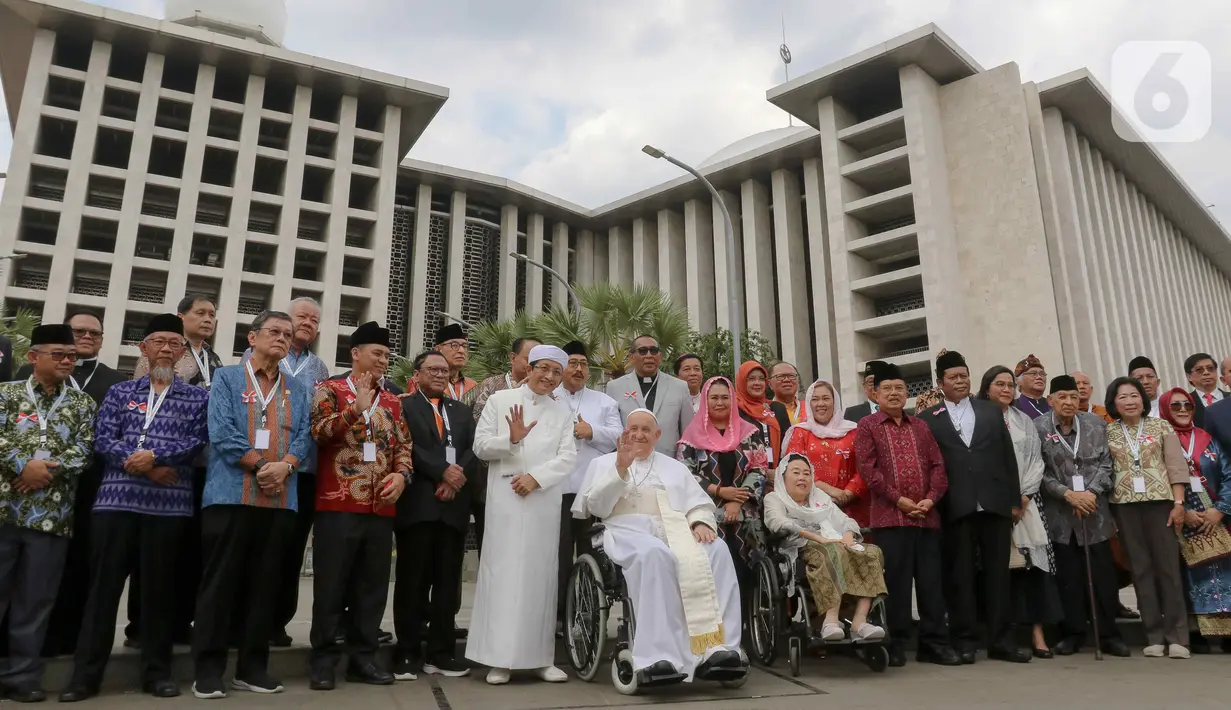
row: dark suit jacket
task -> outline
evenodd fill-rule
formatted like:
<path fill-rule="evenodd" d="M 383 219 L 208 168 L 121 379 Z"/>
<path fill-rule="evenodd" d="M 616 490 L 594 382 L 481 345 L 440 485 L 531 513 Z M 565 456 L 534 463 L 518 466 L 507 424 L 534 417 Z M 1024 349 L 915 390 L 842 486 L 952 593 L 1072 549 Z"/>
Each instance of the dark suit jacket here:
<path fill-rule="evenodd" d="M 14 380 L 13 371 L 14 367 L 13 358 L 12 343 L 10 339 L 5 336 L 0 336 L 0 382 L 8 382 Z"/>
<path fill-rule="evenodd" d="M 1224 452 L 1231 451 L 1231 397 L 1217 402 L 1205 409 L 1204 414 L 1204 426 L 1200 426 L 1210 435 Z"/>
<path fill-rule="evenodd" d="M 475 424 L 470 408 L 461 402 L 447 397 L 442 399 L 444 412 L 447 417 L 458 464 L 463 468 L 467 481 L 451 502 L 442 502 L 435 497 L 435 491 L 447 467 L 445 443 L 441 439 L 431 404 L 424 396 L 417 393 L 401 398 L 404 417 L 411 435 L 413 472 L 410 485 L 398 501 L 396 514 L 398 525 L 440 521 L 464 533 L 468 527 L 479 459 L 472 452 Z"/>
<path fill-rule="evenodd" d="M 1015 452 L 1011 436 L 999 407 L 985 400 L 972 399 L 975 423 L 970 447 L 963 442 L 943 403 L 920 412 L 916 416 L 928 424 L 941 450 L 949 483 L 948 493 L 940 504 L 946 520 L 954 521 L 975 513 L 979 504 L 987 512 L 1008 517 L 1012 515 L 1012 508 L 1021 506 L 1021 492 Z"/>
<path fill-rule="evenodd" d="M 870 402 L 866 402 L 846 408 L 844 415 L 845 419 L 854 423 L 858 423 L 858 421 L 872 413 Z"/>
<path fill-rule="evenodd" d="M 1204 400 L 1200 394 L 1194 389 L 1189 391 L 1195 401 L 1194 425 L 1199 428 L 1205 429 L 1205 415 L 1206 405 Z M 1227 397 L 1231 397 L 1231 392 L 1219 388 L 1222 394 L 1224 399 L 1219 402 L 1224 401 Z"/>

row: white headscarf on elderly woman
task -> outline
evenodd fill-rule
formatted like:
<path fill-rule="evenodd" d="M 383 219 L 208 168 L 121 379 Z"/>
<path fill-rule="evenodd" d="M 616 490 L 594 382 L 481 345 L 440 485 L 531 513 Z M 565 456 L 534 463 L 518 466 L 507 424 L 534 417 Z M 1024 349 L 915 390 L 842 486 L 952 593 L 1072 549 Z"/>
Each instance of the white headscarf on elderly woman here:
<path fill-rule="evenodd" d="M 771 533 L 793 533 L 796 540 L 801 530 L 807 529 L 827 539 L 840 540 L 846 532 L 854 533 L 857 540 L 861 538 L 859 525 L 842 511 L 829 495 L 815 486 L 815 472 L 807 457 L 800 454 L 788 454 L 783 458 L 775 472 L 775 484 L 772 491 L 765 496 L 763 515 L 764 524 Z M 783 479 L 788 465 L 795 461 L 802 461 L 808 468 L 809 493 L 806 503 L 798 503 L 791 496 Z M 803 547 L 801 542 L 794 547 Z"/>
<path fill-rule="evenodd" d="M 809 386 L 803 400 L 804 410 L 804 417 L 801 421 L 790 428 L 783 439 L 783 450 L 786 450 L 796 429 L 804 429 L 819 438 L 834 439 L 842 438 L 857 428 L 857 424 L 845 419 L 840 397 L 837 390 L 832 383 L 826 380 L 818 380 Z M 818 386 L 825 386 L 833 394 L 833 407 L 831 416 L 828 422 L 822 423 L 815 421 L 812 405 L 812 398 Z"/>

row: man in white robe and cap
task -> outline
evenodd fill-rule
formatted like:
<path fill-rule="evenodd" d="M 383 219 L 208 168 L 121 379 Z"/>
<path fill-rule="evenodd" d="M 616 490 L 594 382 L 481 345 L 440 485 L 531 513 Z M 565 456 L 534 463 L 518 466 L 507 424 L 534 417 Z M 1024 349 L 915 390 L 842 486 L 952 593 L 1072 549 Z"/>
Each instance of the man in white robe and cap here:
<path fill-rule="evenodd" d="M 683 674 L 688 681 L 720 669 L 727 674 L 744 666 L 740 651 L 741 611 L 738 582 L 728 546 L 717 541 L 714 503 L 681 462 L 654 450 L 662 433 L 654 414 L 645 408 L 631 411 L 615 452 L 594 459 L 572 510 L 574 517 L 596 516 L 604 521 L 603 546 L 608 557 L 622 568 L 637 620 L 632 646 L 633 664 L 644 686 L 647 680 Z"/>
<path fill-rule="evenodd" d="M 509 682 L 511 670 L 533 669 L 543 681 L 566 682 L 567 675 L 553 665 L 557 586 L 558 548 L 563 485 L 573 468 L 576 457 L 572 411 L 552 394 L 561 381 L 569 358 L 560 347 L 539 344 L 530 351 L 530 375 L 522 387 L 493 393 L 485 404 L 475 432 L 473 452 L 488 463 L 486 522 L 474 606 L 465 656 L 471 661 L 491 667 L 486 682 L 496 685 Z"/>

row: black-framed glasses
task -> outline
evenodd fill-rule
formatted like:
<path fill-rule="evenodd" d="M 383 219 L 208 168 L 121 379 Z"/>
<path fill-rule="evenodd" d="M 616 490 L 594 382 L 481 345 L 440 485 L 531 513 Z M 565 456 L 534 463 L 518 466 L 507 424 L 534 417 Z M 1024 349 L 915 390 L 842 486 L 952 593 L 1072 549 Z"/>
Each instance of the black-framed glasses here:
<path fill-rule="evenodd" d="M 80 338 L 89 336 L 95 339 L 100 339 L 103 335 L 103 331 L 100 329 L 78 328 L 71 328 L 72 333 L 75 338 Z"/>
<path fill-rule="evenodd" d="M 66 361 L 75 362 L 78 358 L 78 354 L 74 351 L 57 351 L 39 351 L 40 355 L 46 356 L 56 361 Z"/>
<path fill-rule="evenodd" d="M 562 377 L 563 373 L 563 368 L 558 369 L 546 364 L 535 365 L 534 369 L 544 376 L 555 377 Z"/>
<path fill-rule="evenodd" d="M 657 346 L 642 346 L 634 350 L 635 353 L 642 356 L 657 355 L 661 353 L 661 349 Z"/>
<path fill-rule="evenodd" d="M 1178 411 L 1195 410 L 1195 405 L 1189 401 L 1178 401 L 1170 403 L 1170 409 L 1173 411 Z"/>

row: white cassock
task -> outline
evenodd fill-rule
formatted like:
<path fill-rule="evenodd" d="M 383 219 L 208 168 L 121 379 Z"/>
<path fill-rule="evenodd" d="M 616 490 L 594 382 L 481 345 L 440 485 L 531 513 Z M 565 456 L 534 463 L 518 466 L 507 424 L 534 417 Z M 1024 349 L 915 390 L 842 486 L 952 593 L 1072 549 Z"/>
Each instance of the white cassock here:
<path fill-rule="evenodd" d="M 503 669 L 531 669 L 554 665 L 558 554 L 562 488 L 573 467 L 576 455 L 570 409 L 549 395 L 536 395 L 526 386 L 494 393 L 486 402 L 475 432 L 473 448 L 476 455 L 489 463 L 485 529 L 476 593 L 465 657 L 477 663 Z M 524 406 L 524 423 L 538 422 L 525 439 L 516 445 L 510 444 L 506 417 L 517 404 Z M 514 476 L 523 472 L 532 475 L 541 487 L 523 498 L 510 487 Z"/>
<path fill-rule="evenodd" d="M 556 397 L 567 405 L 572 415 L 572 423 L 576 423 L 578 415 L 590 425 L 593 433 L 591 440 L 576 440 L 577 455 L 573 470 L 562 491 L 565 495 L 578 493 L 590 464 L 594 458 L 614 451 L 617 442 L 624 429 L 620 416 L 618 404 L 607 394 L 586 387 L 573 394 L 561 385 L 555 392 Z"/>
<path fill-rule="evenodd" d="M 627 481 L 618 476 L 615 453 L 596 458 L 588 469 L 581 491 L 572 508 L 573 517 L 582 518 L 593 515 L 603 520 L 605 527 L 603 543 L 606 554 L 622 568 L 637 620 L 632 649 L 634 669 L 641 670 L 665 659 L 691 680 L 696 666 L 717 650 L 740 650 L 741 612 L 738 582 L 728 546 L 720 539 L 706 545 L 695 542 L 690 526 L 701 522 L 716 531 L 714 504 L 683 463 L 656 451 L 649 457 L 632 463 Z"/>

